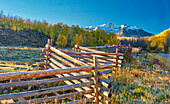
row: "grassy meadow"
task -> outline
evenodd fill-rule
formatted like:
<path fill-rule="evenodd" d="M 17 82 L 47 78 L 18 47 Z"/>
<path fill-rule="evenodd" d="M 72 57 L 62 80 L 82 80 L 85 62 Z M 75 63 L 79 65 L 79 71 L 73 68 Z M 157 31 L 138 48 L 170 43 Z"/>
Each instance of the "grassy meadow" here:
<path fill-rule="evenodd" d="M 169 75 L 170 69 L 170 65 L 168 61 L 166 59 L 152 53 L 145 53 L 143 52 L 139 54 L 132 54 L 132 56 L 129 56 L 124 59 L 124 64 L 123 62 L 121 70 L 117 70 L 113 76 L 111 77 L 114 79 L 112 92 L 113 92 L 113 94 L 111 98 L 112 103 L 116 103 L 120 104 L 125 103 L 132 104 L 137 103 L 141 104 L 146 103 L 146 104 L 151 103 L 157 103 L 168 104 L 170 101 L 170 90 L 169 86 L 170 80 L 170 73 Z M 33 49 L 30 49 L 26 47 L 22 48 L 1 48 L 0 51 L 0 73 L 9 72 L 24 71 L 33 70 L 37 70 L 36 62 L 40 60 L 38 59 L 42 57 L 41 55 L 40 57 L 41 49 L 39 48 Z M 9 93 L 24 91 L 30 90 L 30 89 L 47 88 L 53 86 L 63 85 L 63 83 L 53 83 L 51 84 L 35 86 L 32 88 L 24 87 L 14 88 L 10 88 L 6 90 L 5 91 Z M 0 94 L 4 94 L 5 92 L 0 90 Z"/>

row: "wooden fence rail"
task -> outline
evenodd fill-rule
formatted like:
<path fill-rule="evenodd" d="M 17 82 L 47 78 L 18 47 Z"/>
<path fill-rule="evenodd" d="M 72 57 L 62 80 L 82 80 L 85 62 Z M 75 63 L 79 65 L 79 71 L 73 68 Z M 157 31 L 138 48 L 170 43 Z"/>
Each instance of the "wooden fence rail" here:
<path fill-rule="evenodd" d="M 36 64 L 39 65 L 39 71 L 20 72 L 0 73 L 0 91 L 3 92 L 11 88 L 15 88 L 14 89 L 18 87 L 22 89 L 28 86 L 29 91 L 22 91 L 11 93 L 0 93 L 0 100 L 15 99 L 14 104 L 21 104 L 49 102 L 61 102 L 61 100 L 65 100 L 65 103 L 68 104 L 90 102 L 94 102 L 97 104 L 112 103 L 109 99 L 112 95 L 111 89 L 113 88 L 111 82 L 113 82 L 113 78 L 110 77 L 113 75 L 114 71 L 121 67 L 121 65 L 124 54 L 119 51 L 120 47 L 127 48 L 126 46 L 110 46 L 88 47 L 82 47 L 77 44 L 74 48 L 75 51 L 71 51 L 59 50 L 52 46 L 52 40 L 48 40 L 46 47 L 41 51 L 46 52 L 41 54 L 46 57 L 39 60 L 44 61 Z M 105 48 L 109 49 L 110 48 L 117 48 L 115 53 L 110 53 L 100 50 L 96 49 L 105 49 Z M 13 79 L 21 79 L 21 82 L 4 83 L 4 82 Z M 48 86 L 44 88 L 44 87 L 36 89 L 32 89 L 36 86 L 42 86 Z M 20 101 L 19 98 L 24 98 L 24 100 Z M 54 84 L 56 86 L 50 86 Z M 59 83 L 63 82 L 62 85 Z"/>
<path fill-rule="evenodd" d="M 58 74 L 62 74 L 74 72 L 89 71 L 93 70 L 93 66 L 84 66 L 80 67 L 71 68 L 57 69 L 50 70 L 36 71 L 22 72 L 18 72 L 4 73 L 0 73 L 0 81 L 8 80 L 13 79 L 19 79 L 26 78 L 41 77 L 48 76 Z"/>
<path fill-rule="evenodd" d="M 101 89 L 99 86 L 100 91 L 99 89 L 99 93 L 103 95 L 98 95 L 97 100 L 96 102 L 99 102 L 97 101 L 100 100 L 104 97 L 108 97 L 111 96 L 111 92 L 106 91 L 107 88 L 109 90 L 113 86 L 109 83 L 113 81 L 113 80 L 109 74 L 113 73 L 113 70 L 115 71 L 117 69 L 121 67 L 122 60 L 124 55 L 124 54 L 119 52 L 122 52 L 118 50 L 124 50 L 120 48 L 128 48 L 125 46 L 120 46 L 122 45 L 116 46 L 112 46 L 104 47 L 100 46 L 96 48 L 94 47 L 84 47 L 78 45 L 78 44 L 73 48 L 74 50 L 75 51 L 71 51 L 59 50 L 55 49 L 51 46 L 49 46 L 50 48 L 51 56 L 57 56 L 54 58 L 58 59 L 59 56 L 63 56 L 65 60 L 63 61 L 62 59 L 62 62 L 66 63 L 66 62 L 70 64 L 70 63 L 74 64 L 72 63 L 76 64 L 70 67 L 72 67 L 85 66 L 90 65 L 94 66 L 94 57 L 96 57 L 97 74 L 96 75 L 94 70 L 94 76 L 101 76 L 106 79 L 98 79 L 98 81 L 97 81 L 100 85 L 105 87 Z M 109 49 L 110 48 L 116 48 L 115 51 L 116 49 L 115 53 L 109 53 L 104 51 L 98 50 L 93 50 L 96 49 L 103 49 L 105 48 Z M 49 47 L 46 44 L 46 48 L 42 49 L 42 51 L 47 52 L 47 47 Z M 67 54 L 72 57 L 74 60 L 73 60 L 70 58 L 65 56 L 65 54 Z M 80 79 L 84 82 L 90 81 L 88 79 L 84 80 Z M 96 87 L 94 86 L 90 86 L 95 89 Z M 104 71 L 98 71 L 102 69 L 104 69 Z M 96 96 L 96 94 L 93 94 L 91 95 Z M 60 66 L 58 63 L 56 65 Z M 109 68 L 113 69 L 111 71 Z M 85 88 L 85 90 L 87 89 L 89 88 Z M 73 75 L 77 75 L 77 72 L 76 74 Z M 109 102 L 111 101 L 106 100 Z M 105 70 L 108 69 L 109 69 L 109 70 Z M 87 98 L 89 97 L 88 95 Z M 61 53 L 62 51 L 62 55 Z M 80 61 L 77 61 L 78 60 Z M 99 99 L 98 98 L 101 98 Z"/>

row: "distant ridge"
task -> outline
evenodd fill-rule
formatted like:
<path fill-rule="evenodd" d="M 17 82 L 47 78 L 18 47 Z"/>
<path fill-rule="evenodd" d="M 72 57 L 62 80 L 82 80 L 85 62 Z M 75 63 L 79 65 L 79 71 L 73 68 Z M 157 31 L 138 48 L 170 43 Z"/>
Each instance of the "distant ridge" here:
<path fill-rule="evenodd" d="M 91 31 L 91 30 L 95 30 L 104 29 L 108 34 L 110 30 L 111 32 L 115 33 L 118 37 L 133 37 L 131 36 L 136 37 L 141 37 L 150 36 L 154 35 L 150 33 L 143 30 L 143 29 L 136 26 L 126 25 L 127 24 L 123 25 L 116 25 L 112 23 L 108 23 L 108 24 L 99 25 L 95 27 L 91 26 L 87 26 L 83 29 Z"/>

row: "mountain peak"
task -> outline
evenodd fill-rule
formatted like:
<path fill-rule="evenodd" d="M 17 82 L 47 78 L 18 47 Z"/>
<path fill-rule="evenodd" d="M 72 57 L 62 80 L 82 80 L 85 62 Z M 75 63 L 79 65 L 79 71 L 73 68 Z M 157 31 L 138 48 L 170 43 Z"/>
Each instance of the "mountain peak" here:
<path fill-rule="evenodd" d="M 89 31 L 93 30 L 97 31 L 95 30 L 103 29 L 107 32 L 105 33 L 109 33 L 110 31 L 116 34 L 116 35 L 121 37 L 122 36 L 129 37 L 133 36 L 137 37 L 136 36 L 138 37 L 141 36 L 139 37 L 148 36 L 154 35 L 152 34 L 147 32 L 140 28 L 136 26 L 126 25 L 127 24 L 122 25 L 118 25 L 114 24 L 111 22 L 109 22 L 109 23 L 101 25 L 95 26 L 97 27 L 90 26 L 86 26 L 85 30 L 89 30 Z"/>
<path fill-rule="evenodd" d="M 102 24 L 104 25 L 99 25 L 102 26 L 106 26 L 106 24 Z"/>

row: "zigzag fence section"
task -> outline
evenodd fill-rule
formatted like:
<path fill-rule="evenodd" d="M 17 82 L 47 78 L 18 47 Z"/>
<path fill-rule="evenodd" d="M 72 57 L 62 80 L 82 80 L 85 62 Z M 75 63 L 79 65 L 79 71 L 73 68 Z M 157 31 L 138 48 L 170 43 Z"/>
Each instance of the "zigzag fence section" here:
<path fill-rule="evenodd" d="M 103 50 L 98 50 L 100 47 L 83 47 L 78 45 L 78 44 L 74 46 L 74 51 L 67 51 L 55 49 L 52 45 L 52 40 L 48 39 L 48 43 L 42 51 L 45 53 L 40 54 L 46 57 L 41 59 L 42 62 L 38 63 L 39 67 L 39 71 L 20 72 L 0 73 L 0 90 L 15 88 L 28 88 L 30 91 L 23 91 L 1 94 L 0 96 L 0 100 L 14 99 L 14 104 L 33 103 L 42 103 L 47 102 L 60 103 L 63 101 L 68 104 L 72 104 L 89 102 L 93 102 L 97 104 L 102 103 L 100 104 L 107 103 L 111 103 L 110 98 L 112 95 L 111 91 L 113 87 L 112 87 L 111 83 L 114 81 L 111 77 L 117 69 L 121 68 L 121 65 L 123 57 L 123 53 L 119 52 L 120 46 L 116 48 L 115 53 L 110 53 Z M 20 79 L 20 82 L 13 82 L 11 83 L 7 81 L 13 79 Z M 34 86 L 42 85 L 47 86 L 42 88 L 34 89 Z M 105 47 L 109 49 L 110 52 L 113 51 L 109 46 Z M 99 46 L 103 49 L 104 46 Z M 22 98 L 24 100 L 19 100 Z"/>

